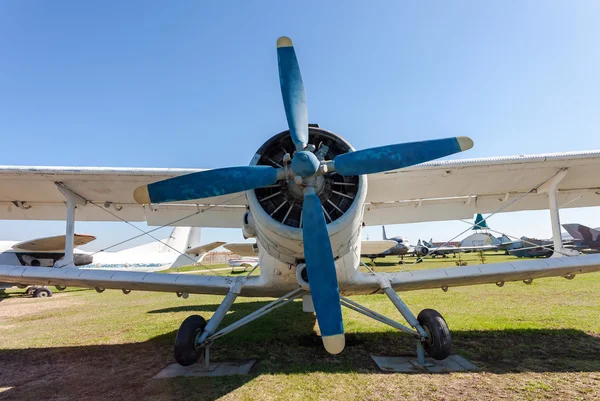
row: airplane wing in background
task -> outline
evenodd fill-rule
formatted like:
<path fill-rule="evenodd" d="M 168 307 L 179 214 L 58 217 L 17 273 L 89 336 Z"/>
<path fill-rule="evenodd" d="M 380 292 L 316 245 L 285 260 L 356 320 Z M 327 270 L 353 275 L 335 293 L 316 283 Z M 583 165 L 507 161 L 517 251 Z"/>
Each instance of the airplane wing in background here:
<path fill-rule="evenodd" d="M 244 257 L 258 257 L 258 248 L 255 242 L 247 242 L 245 243 L 228 243 L 224 245 L 224 248 L 239 256 Z"/>
<path fill-rule="evenodd" d="M 225 242 L 217 241 L 218 242 L 214 242 L 207 244 L 206 244 L 193 248 L 187 250 L 186 253 L 192 255 L 197 255 L 207 253 L 225 244 Z"/>
<path fill-rule="evenodd" d="M 27 252 L 64 252 L 66 239 L 66 235 L 58 235 L 60 236 L 46 237 L 23 241 L 12 246 L 12 249 L 16 251 Z M 96 237 L 92 235 L 82 234 L 74 234 L 74 247 L 82 246 L 96 239 Z"/>

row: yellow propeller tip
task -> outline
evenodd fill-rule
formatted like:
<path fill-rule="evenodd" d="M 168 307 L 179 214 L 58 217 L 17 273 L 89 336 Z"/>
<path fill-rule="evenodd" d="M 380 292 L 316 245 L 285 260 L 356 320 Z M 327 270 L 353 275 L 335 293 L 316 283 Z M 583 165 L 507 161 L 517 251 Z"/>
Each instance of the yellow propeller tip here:
<path fill-rule="evenodd" d="M 474 145 L 474 141 L 470 138 L 465 136 L 461 136 L 456 138 L 459 144 L 461 151 L 465 151 L 471 149 Z"/>
<path fill-rule="evenodd" d="M 134 191 L 134 192 L 133 196 L 135 201 L 139 204 L 149 204 L 151 203 L 149 195 L 148 188 L 146 185 L 138 187 Z"/>
<path fill-rule="evenodd" d="M 285 36 L 281 36 L 283 37 L 279 37 L 277 41 L 277 48 L 284 47 L 291 47 L 293 46 L 292 42 L 290 38 Z"/>
<path fill-rule="evenodd" d="M 331 354 L 338 354 L 342 352 L 345 347 L 345 336 L 342 332 L 342 334 L 338 334 L 330 336 L 322 336 L 322 340 L 326 351 Z"/>

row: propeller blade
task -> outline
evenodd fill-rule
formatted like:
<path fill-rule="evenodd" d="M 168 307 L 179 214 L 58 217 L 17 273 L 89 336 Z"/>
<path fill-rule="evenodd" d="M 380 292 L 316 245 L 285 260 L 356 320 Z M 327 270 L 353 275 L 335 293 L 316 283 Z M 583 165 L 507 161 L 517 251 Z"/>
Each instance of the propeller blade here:
<path fill-rule="evenodd" d="M 296 55 L 291 39 L 287 37 L 280 37 L 277 41 L 277 48 L 279 72 L 281 90 L 284 104 L 285 111 L 292 139 L 297 151 L 303 150 L 308 145 L 308 123 L 307 110 L 304 89 L 301 75 Z"/>
<path fill-rule="evenodd" d="M 344 349 L 345 341 L 339 292 L 332 249 L 320 200 L 316 194 L 313 187 L 305 187 L 304 192 L 304 199 L 302 216 L 304 251 L 310 289 L 321 334 L 325 349 L 332 354 L 338 354 Z"/>
<path fill-rule="evenodd" d="M 278 169 L 268 166 L 243 166 L 209 170 L 184 175 L 138 187 L 134 192 L 134 198 L 137 203 L 144 204 L 191 200 L 223 195 L 254 189 L 273 184 L 284 175 L 283 169 Z"/>
<path fill-rule="evenodd" d="M 373 148 L 342 154 L 334 158 L 333 163 L 335 171 L 344 176 L 349 176 L 375 173 L 393 170 L 410 166 L 439 158 L 470 149 L 473 145 L 473 141 L 467 137 L 454 137 L 449 138 L 391 145 Z"/>

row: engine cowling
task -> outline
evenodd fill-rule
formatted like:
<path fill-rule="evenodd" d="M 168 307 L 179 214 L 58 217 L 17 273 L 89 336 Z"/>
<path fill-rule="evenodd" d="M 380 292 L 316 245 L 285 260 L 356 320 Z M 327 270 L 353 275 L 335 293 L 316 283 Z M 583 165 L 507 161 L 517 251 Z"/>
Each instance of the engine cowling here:
<path fill-rule="evenodd" d="M 421 257 L 423 256 L 427 256 L 429 252 L 429 249 L 425 246 L 417 246 L 416 245 L 415 250 L 416 255 Z"/>
<path fill-rule="evenodd" d="M 265 251 L 277 259 L 284 262 L 294 264 L 303 259 L 302 232 L 301 226 L 303 199 L 303 188 L 293 180 L 281 180 L 273 185 L 246 192 L 254 231 Z M 363 206 L 366 197 L 367 181 L 365 176 L 354 176 L 346 177 L 332 173 L 317 177 L 315 190 L 321 201 L 335 258 L 342 256 L 359 240 L 362 220 Z M 251 161 L 250 165 L 267 165 L 275 167 L 285 167 L 289 161 L 285 154 L 293 155 L 294 147 L 288 130 L 274 136 L 261 146 Z M 309 129 L 309 143 L 315 146 L 314 153 L 320 161 L 332 160 L 335 156 L 355 150 L 345 140 L 333 133 L 311 125 Z"/>

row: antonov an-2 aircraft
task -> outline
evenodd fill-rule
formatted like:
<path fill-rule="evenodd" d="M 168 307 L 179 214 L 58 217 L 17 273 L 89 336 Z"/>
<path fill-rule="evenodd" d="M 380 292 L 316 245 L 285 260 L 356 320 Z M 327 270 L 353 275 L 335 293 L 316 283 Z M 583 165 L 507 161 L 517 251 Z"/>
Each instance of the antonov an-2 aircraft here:
<path fill-rule="evenodd" d="M 201 356 L 208 364 L 209 350 L 215 339 L 301 296 L 307 309 L 314 308 L 325 349 L 334 355 L 343 351 L 345 344 L 341 307 L 346 307 L 412 335 L 416 339 L 418 360 L 423 361 L 425 352 L 435 359 L 447 358 L 451 349 L 451 334 L 441 314 L 426 308 L 415 317 L 396 292 L 490 283 L 501 286 L 506 281 L 531 281 L 542 277 L 562 276 L 571 280 L 577 274 L 600 271 L 600 255 L 576 256 L 561 245 L 558 204 L 576 207 L 600 205 L 600 151 L 428 162 L 472 148 L 473 142 L 467 136 L 392 145 L 356 151 L 337 134 L 308 123 L 304 90 L 296 55 L 290 39 L 282 36 L 277 42 L 279 78 L 289 129 L 270 138 L 258 150 L 248 166 L 209 170 L 59 167 L 0 167 L 0 219 L 55 219 L 66 212 L 67 237 L 73 237 L 75 216 L 81 220 L 145 221 L 154 226 L 241 227 L 246 237 L 256 237 L 260 262 L 260 275 L 240 277 L 148 273 L 0 265 L 0 282 L 204 294 L 220 294 L 226 296 L 209 321 L 194 314 L 183 321 L 175 340 L 175 359 L 182 365 L 194 364 Z M 548 259 L 390 273 L 360 272 L 361 232 L 363 226 L 472 218 L 475 213 L 490 213 L 549 208 L 556 257 Z M 274 301 L 219 331 L 221 321 L 237 297 L 275 297 Z M 385 293 L 409 324 L 405 326 L 348 298 L 352 295 Z M 72 249 L 65 249 L 65 260 L 72 259 Z"/>

